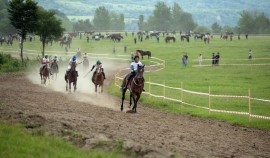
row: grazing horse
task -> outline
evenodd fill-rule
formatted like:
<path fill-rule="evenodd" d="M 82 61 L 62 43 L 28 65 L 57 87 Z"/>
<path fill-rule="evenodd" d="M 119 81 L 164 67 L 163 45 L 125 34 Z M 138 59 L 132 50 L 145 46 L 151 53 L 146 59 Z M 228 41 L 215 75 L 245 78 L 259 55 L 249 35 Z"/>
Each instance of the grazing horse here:
<path fill-rule="evenodd" d="M 150 57 L 151 59 L 151 52 L 150 51 L 136 50 L 137 53 L 138 51 L 141 55 L 143 61 L 143 56 L 146 56 L 147 55 L 149 60 Z"/>
<path fill-rule="evenodd" d="M 74 92 L 76 91 L 77 79 L 77 73 L 75 67 L 76 69 L 76 63 L 74 62 L 72 62 L 71 67 L 68 73 L 67 74 L 66 76 L 65 74 L 66 87 L 66 91 L 68 91 L 68 84 L 69 86 L 69 92 L 71 92 L 71 83 L 73 83 L 74 91 Z"/>
<path fill-rule="evenodd" d="M 144 66 L 138 66 L 138 68 L 136 76 L 132 79 L 130 81 L 128 88 L 130 92 L 130 104 L 129 108 L 131 107 L 132 103 L 132 98 L 134 103 L 132 110 L 131 110 L 127 112 L 136 113 L 137 103 L 140 98 L 140 96 L 143 90 L 144 83 L 143 74 L 144 70 Z M 125 95 L 127 88 L 122 88 L 122 96 L 121 111 L 123 111 L 123 103 L 125 99 Z M 122 85 L 122 87 L 124 87 L 124 86 L 126 82 L 126 78 L 127 80 L 128 74 L 124 79 Z"/>
<path fill-rule="evenodd" d="M 55 79 L 55 81 L 57 77 L 57 73 L 59 72 L 59 69 L 57 61 L 53 61 L 51 64 L 51 67 L 52 79 Z"/>
<path fill-rule="evenodd" d="M 167 43 L 171 41 L 169 40 L 173 40 L 174 44 L 176 39 L 174 38 L 176 37 L 171 37 L 169 36 L 165 38 L 165 42 Z"/>
<path fill-rule="evenodd" d="M 102 72 L 102 68 L 101 67 L 97 67 L 96 72 L 94 74 L 92 82 L 95 84 L 95 92 L 97 92 L 97 86 L 101 87 L 101 91 L 100 91 L 102 94 L 103 90 L 104 76 Z"/>
<path fill-rule="evenodd" d="M 41 71 L 40 70 L 41 84 L 47 85 L 46 84 L 47 77 L 49 80 L 50 71 L 48 67 L 48 65 L 47 63 Z"/>

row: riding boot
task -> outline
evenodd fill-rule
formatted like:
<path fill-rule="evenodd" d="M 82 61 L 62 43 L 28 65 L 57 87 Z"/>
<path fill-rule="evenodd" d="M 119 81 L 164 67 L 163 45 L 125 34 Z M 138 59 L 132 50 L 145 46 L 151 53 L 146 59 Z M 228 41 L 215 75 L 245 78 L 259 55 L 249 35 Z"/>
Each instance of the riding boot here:
<path fill-rule="evenodd" d="M 78 72 L 77 70 L 76 73 L 77 77 L 79 77 Z"/>
<path fill-rule="evenodd" d="M 146 91 L 144 89 L 144 77 L 143 80 L 142 91 Z"/>
<path fill-rule="evenodd" d="M 92 78 L 92 82 L 94 82 L 94 77 L 96 73 L 96 71 L 94 71 Z"/>
<path fill-rule="evenodd" d="M 126 81 L 125 85 L 123 89 L 127 89 L 128 88 L 129 80 L 126 80 Z"/>

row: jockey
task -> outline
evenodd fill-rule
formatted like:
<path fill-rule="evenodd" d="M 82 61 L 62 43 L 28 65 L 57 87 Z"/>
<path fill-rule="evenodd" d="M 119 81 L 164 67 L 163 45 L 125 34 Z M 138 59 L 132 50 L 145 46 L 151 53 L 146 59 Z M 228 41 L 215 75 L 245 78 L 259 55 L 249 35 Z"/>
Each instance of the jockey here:
<path fill-rule="evenodd" d="M 51 63 L 49 61 L 48 54 L 45 54 L 42 60 L 41 59 L 41 64 L 42 64 L 40 68 L 40 74 L 41 72 L 44 68 L 46 65 L 47 64 Z"/>
<path fill-rule="evenodd" d="M 134 60 L 131 64 L 130 66 L 131 72 L 126 81 L 126 83 L 123 89 L 127 89 L 128 86 L 131 79 L 136 76 L 137 72 L 138 66 L 143 66 L 142 64 L 139 60 L 139 56 L 137 54 L 135 57 L 134 55 Z M 144 88 L 143 91 L 145 91 Z"/>
<path fill-rule="evenodd" d="M 93 81 L 93 77 L 94 77 L 96 73 L 98 68 L 101 68 L 102 73 L 104 77 L 104 79 L 106 79 L 104 71 L 103 67 L 102 69 L 102 64 L 100 60 L 97 60 L 95 65 L 92 66 L 91 71 L 96 67 L 97 67 L 95 72 L 93 74 L 92 79 Z"/>
<path fill-rule="evenodd" d="M 74 55 L 69 61 L 68 70 L 67 68 L 66 74 L 66 76 L 69 72 L 71 68 L 72 63 L 76 62 L 75 63 L 77 66 L 78 60 L 77 62 L 77 57 Z M 77 78 L 79 76 L 78 73 L 78 71 L 76 71 L 77 75 Z"/>
<path fill-rule="evenodd" d="M 57 55 L 55 55 L 53 59 L 53 61 L 58 62 L 59 61 Z"/>

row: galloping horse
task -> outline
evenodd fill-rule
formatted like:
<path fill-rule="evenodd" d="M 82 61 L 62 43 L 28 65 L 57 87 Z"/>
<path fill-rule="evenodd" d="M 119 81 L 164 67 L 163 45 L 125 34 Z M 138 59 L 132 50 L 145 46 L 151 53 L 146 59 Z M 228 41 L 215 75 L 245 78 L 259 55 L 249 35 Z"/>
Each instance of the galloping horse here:
<path fill-rule="evenodd" d="M 42 84 L 46 85 L 46 83 L 47 77 L 49 79 L 50 72 L 49 71 L 48 64 L 46 64 L 43 69 L 43 70 L 40 71 L 41 83 Z M 43 83 L 42 81 L 43 79 Z"/>
<path fill-rule="evenodd" d="M 57 78 L 57 74 L 59 71 L 58 63 L 55 61 L 54 60 L 51 64 L 51 67 L 52 79 L 56 79 Z"/>
<path fill-rule="evenodd" d="M 102 68 L 98 67 L 97 68 L 95 74 L 94 74 L 92 82 L 95 84 L 95 92 L 97 92 L 97 86 L 101 87 L 101 91 L 100 91 L 102 94 L 103 90 L 104 76 L 102 72 Z"/>
<path fill-rule="evenodd" d="M 144 66 L 138 66 L 137 73 L 135 77 L 130 81 L 128 88 L 130 92 L 130 104 L 129 108 L 130 108 L 132 104 L 132 100 L 133 98 L 134 105 L 131 111 L 129 112 L 136 113 L 137 103 L 140 98 L 140 96 L 142 92 L 144 84 L 143 75 L 144 70 Z M 127 89 L 122 88 L 122 96 L 121 111 L 123 111 L 123 103 L 125 98 L 125 94 Z M 128 74 L 124 79 L 122 85 L 123 88 L 125 84 L 126 82 L 126 78 L 127 80 Z"/>
<path fill-rule="evenodd" d="M 68 83 L 69 85 L 69 92 L 71 92 L 71 83 L 73 83 L 74 91 L 75 93 L 77 82 L 77 73 L 75 67 L 76 69 L 76 63 L 74 62 L 72 62 L 71 67 L 67 75 L 65 75 L 66 87 L 66 91 L 68 91 Z"/>

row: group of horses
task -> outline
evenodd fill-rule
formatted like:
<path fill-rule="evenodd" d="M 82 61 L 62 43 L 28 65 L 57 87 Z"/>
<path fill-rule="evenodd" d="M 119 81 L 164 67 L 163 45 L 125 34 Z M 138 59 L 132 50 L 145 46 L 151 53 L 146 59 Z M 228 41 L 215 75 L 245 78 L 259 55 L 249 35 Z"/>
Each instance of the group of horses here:
<path fill-rule="evenodd" d="M 58 63 L 55 61 L 53 61 L 50 65 L 48 64 L 45 65 L 43 69 L 40 70 L 41 84 L 47 85 L 47 79 L 50 83 L 50 75 L 55 81 L 57 77 L 58 72 L 59 74 L 59 70 Z M 66 82 L 66 91 L 72 92 L 71 91 L 71 84 L 73 84 L 74 92 L 76 91 L 77 87 L 77 77 L 78 79 L 76 68 L 77 64 L 75 62 L 71 62 L 71 67 L 69 71 L 64 77 L 64 78 Z M 92 83 L 93 82 L 95 86 L 95 91 L 96 93 L 99 86 L 101 94 L 103 92 L 103 88 L 104 76 L 102 73 L 101 68 L 97 68 L 96 71 L 95 75 L 93 77 Z M 89 68 L 89 63 L 88 59 L 84 59 L 83 64 L 84 70 L 88 70 Z"/>

